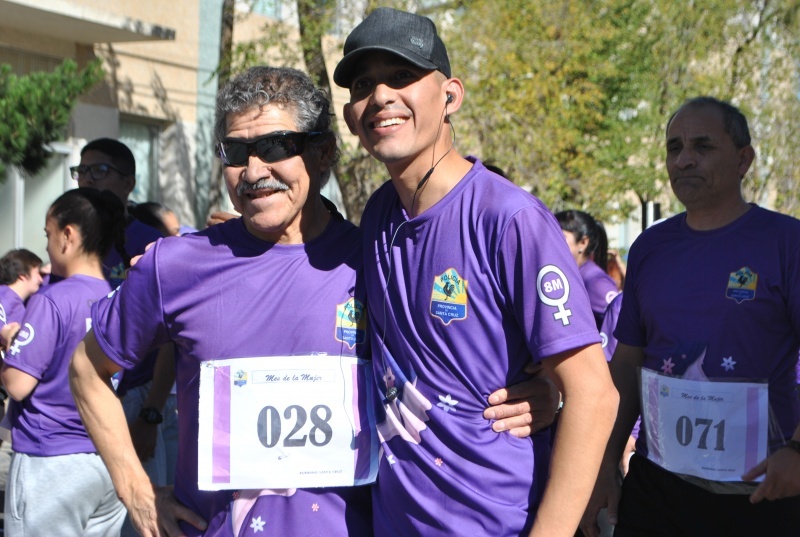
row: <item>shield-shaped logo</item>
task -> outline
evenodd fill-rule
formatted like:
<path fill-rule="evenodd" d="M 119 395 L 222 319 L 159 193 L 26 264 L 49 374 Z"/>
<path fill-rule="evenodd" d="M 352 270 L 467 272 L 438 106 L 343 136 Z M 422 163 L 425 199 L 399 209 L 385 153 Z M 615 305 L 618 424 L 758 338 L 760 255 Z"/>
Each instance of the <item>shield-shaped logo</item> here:
<path fill-rule="evenodd" d="M 730 274 L 726 292 L 726 297 L 734 300 L 739 304 L 746 300 L 752 300 L 755 298 L 758 279 L 758 275 L 747 267 L 743 267 L 738 270 Z"/>
<path fill-rule="evenodd" d="M 366 308 L 362 302 L 354 298 L 350 298 L 347 302 L 337 305 L 335 339 L 346 344 L 351 349 L 357 344 L 361 344 L 365 342 L 366 338 L 367 314 Z"/>
<path fill-rule="evenodd" d="M 468 300 L 467 289 L 467 280 L 461 277 L 456 269 L 450 268 L 434 278 L 430 308 L 430 313 L 434 316 L 438 318 L 446 325 L 455 320 L 464 320 L 467 316 L 467 304 Z"/>
<path fill-rule="evenodd" d="M 248 380 L 248 375 L 246 371 L 242 370 L 238 370 L 234 375 L 234 386 L 241 387 L 247 384 Z"/>

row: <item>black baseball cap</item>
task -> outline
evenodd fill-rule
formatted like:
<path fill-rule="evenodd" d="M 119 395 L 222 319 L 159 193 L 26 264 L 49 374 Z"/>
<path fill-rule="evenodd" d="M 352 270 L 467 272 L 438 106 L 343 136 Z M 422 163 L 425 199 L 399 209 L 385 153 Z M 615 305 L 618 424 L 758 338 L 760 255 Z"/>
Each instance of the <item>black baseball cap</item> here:
<path fill-rule="evenodd" d="M 426 17 L 385 7 L 376 9 L 353 30 L 346 39 L 344 47 L 344 56 L 335 69 L 333 77 L 336 84 L 342 87 L 349 87 L 355 74 L 355 68 L 363 55 L 372 51 L 386 51 L 398 56 L 420 68 L 441 71 L 446 77 L 451 78 L 450 64 L 445 46 L 439 36 L 432 20 Z"/>

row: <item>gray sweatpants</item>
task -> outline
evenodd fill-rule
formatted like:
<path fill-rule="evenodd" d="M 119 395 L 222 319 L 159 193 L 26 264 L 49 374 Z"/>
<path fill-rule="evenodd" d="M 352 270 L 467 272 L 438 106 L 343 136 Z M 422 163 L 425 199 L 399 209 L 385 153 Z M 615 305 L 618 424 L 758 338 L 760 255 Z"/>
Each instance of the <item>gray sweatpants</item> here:
<path fill-rule="evenodd" d="M 124 506 L 117 497 L 108 472 L 99 455 L 95 454 L 76 454 L 48 457 L 38 457 L 14 452 L 10 465 L 5 500 L 5 535 L 9 537 L 38 537 L 46 535 L 57 535 L 67 537 L 110 537 L 118 535 L 126 513 Z"/>

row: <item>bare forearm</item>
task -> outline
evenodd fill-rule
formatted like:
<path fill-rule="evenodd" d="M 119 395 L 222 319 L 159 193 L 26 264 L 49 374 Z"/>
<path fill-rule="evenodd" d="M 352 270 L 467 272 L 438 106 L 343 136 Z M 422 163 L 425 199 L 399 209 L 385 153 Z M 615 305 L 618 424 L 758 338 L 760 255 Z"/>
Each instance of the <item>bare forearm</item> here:
<path fill-rule="evenodd" d="M 144 471 L 134 450 L 121 404 L 110 384 L 110 373 L 98 363 L 108 359 L 102 354 L 91 331 L 74 353 L 70 369 L 70 386 L 80 415 L 86 429 L 108 469 L 118 495 L 128 509 L 151 510 L 155 519 L 155 499 L 149 479 Z"/>
<path fill-rule="evenodd" d="M 560 416 L 550 469 L 550 475 L 531 535 L 556 535 L 573 536 L 593 489 L 608 438 L 615 418 L 618 400 L 599 346 L 593 346 L 585 349 L 575 356 L 565 360 L 553 370 L 563 386 L 565 404 Z"/>

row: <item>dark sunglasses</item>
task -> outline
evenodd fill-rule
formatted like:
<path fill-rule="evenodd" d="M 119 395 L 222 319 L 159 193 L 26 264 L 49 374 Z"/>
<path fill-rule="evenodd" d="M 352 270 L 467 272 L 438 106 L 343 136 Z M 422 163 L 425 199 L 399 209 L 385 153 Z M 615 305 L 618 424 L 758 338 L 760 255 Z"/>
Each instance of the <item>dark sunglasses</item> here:
<path fill-rule="evenodd" d="M 110 170 L 114 170 L 123 176 L 129 175 L 113 165 L 105 163 L 97 163 L 99 164 L 73 166 L 69 168 L 72 179 L 77 181 L 82 176 L 86 176 L 87 172 L 93 180 L 102 180 L 106 178 Z"/>
<path fill-rule="evenodd" d="M 227 138 L 217 145 L 218 155 L 227 166 L 246 166 L 250 155 L 254 153 L 263 161 L 267 163 L 273 163 L 299 155 L 304 152 L 306 142 L 309 137 L 320 136 L 322 132 L 300 132 L 283 131 L 269 134 L 252 139 L 241 139 Z"/>

